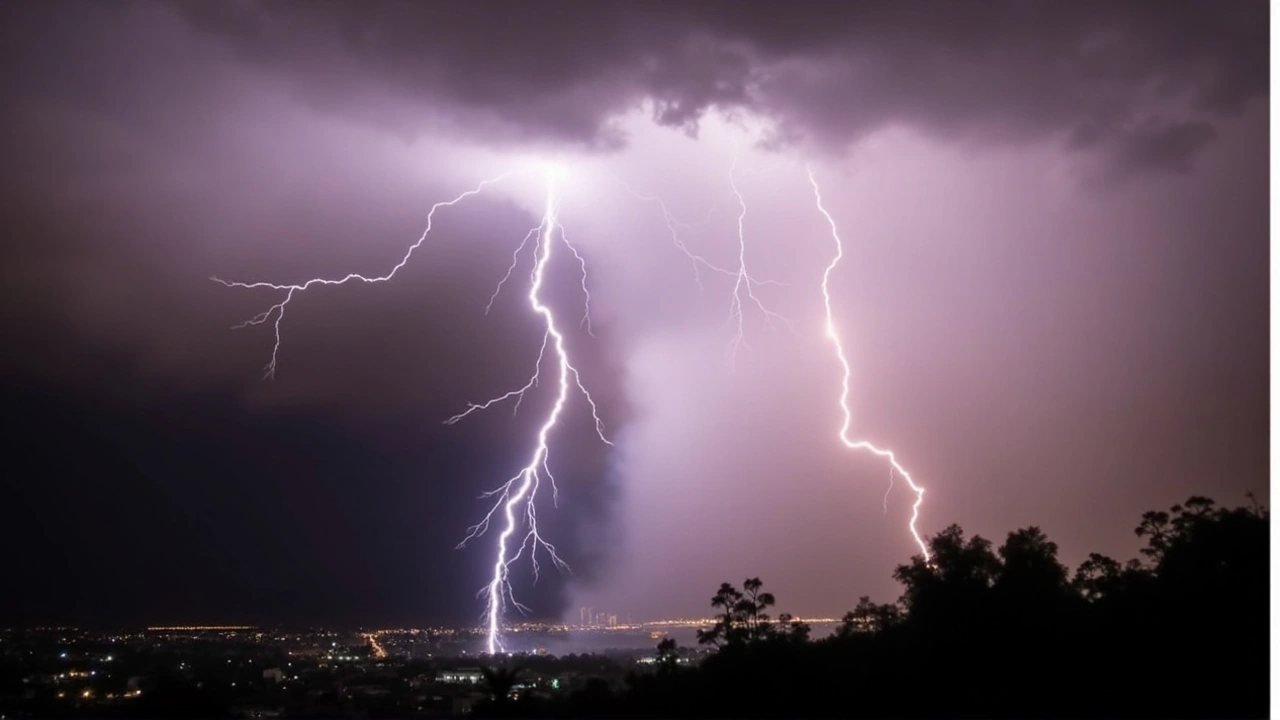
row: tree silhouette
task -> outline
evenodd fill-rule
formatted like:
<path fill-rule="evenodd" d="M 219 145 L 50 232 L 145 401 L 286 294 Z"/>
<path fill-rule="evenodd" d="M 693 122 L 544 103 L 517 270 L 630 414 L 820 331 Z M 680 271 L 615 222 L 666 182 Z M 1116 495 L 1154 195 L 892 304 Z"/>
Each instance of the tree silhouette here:
<path fill-rule="evenodd" d="M 738 634 L 737 615 L 736 609 L 738 603 L 742 598 L 742 593 L 727 582 L 723 582 L 711 600 L 711 605 L 721 611 L 717 618 L 717 622 L 709 629 L 698 629 L 696 635 L 699 644 L 707 644 L 719 647 L 728 644 L 736 639 Z"/>
<path fill-rule="evenodd" d="M 977 620 L 989 603 L 990 596 L 1001 566 L 1000 559 L 992 552 L 990 541 L 976 535 L 966 541 L 959 525 L 951 525 L 935 536 L 928 539 L 932 557 L 927 563 L 921 555 L 914 556 L 910 564 L 897 566 L 893 576 L 905 587 L 900 601 L 916 623 L 940 625 L 960 629 Z"/>
<path fill-rule="evenodd" d="M 755 577 L 738 588 L 724 582 L 711 601 L 717 612 L 715 626 L 698 631 L 699 642 L 714 649 L 702 662 L 680 672 L 639 677 L 629 690 L 593 706 L 591 716 L 743 718 L 796 716 L 899 717 L 1266 717 L 1267 708 L 1267 638 L 1269 590 L 1269 513 L 1254 500 L 1249 507 L 1226 510 L 1199 496 L 1165 510 L 1144 513 L 1135 533 L 1146 540 L 1141 559 L 1122 562 L 1094 552 L 1071 575 L 1058 558 L 1058 546 L 1036 525 L 1010 531 L 998 549 L 981 536 L 967 537 L 955 524 L 927 539 L 931 560 L 916 556 L 893 571 L 904 590 L 898 604 L 877 604 L 862 596 L 830 638 L 811 640 L 809 628 L 785 613 L 774 620 L 768 615 L 776 600 Z M 659 663 L 672 662 L 676 644 L 665 641 L 658 648 Z"/>
<path fill-rule="evenodd" d="M 1134 530 L 1137 536 L 1147 538 L 1148 546 L 1140 551 L 1144 554 L 1158 562 L 1168 544 L 1172 530 L 1169 513 L 1162 511 L 1149 511 L 1143 514 L 1141 524 Z"/>
<path fill-rule="evenodd" d="M 743 590 L 743 597 L 736 603 L 735 610 L 740 620 L 740 625 L 745 631 L 745 637 L 748 642 L 758 641 L 769 637 L 774 630 L 770 615 L 765 611 L 776 603 L 773 594 L 761 591 L 762 581 L 758 578 L 751 578 L 744 581 Z"/>
<path fill-rule="evenodd" d="M 885 631 L 899 623 L 902 618 L 901 610 L 897 605 L 873 603 L 868 596 L 862 596 L 854 610 L 847 612 L 835 632 L 836 637 L 843 638 L 850 638 L 862 633 L 876 633 Z"/>
<path fill-rule="evenodd" d="M 657 646 L 657 663 L 659 672 L 669 674 L 674 672 L 678 666 L 678 649 L 676 639 L 668 637 L 661 640 Z"/>
<path fill-rule="evenodd" d="M 1032 526 L 1010 533 L 1005 543 L 998 551 L 1002 564 L 994 589 L 998 592 L 1012 593 L 1025 598 L 1032 596 L 1059 596 L 1068 589 L 1067 569 L 1057 559 L 1058 546 L 1046 537 L 1038 527 Z"/>
<path fill-rule="evenodd" d="M 780 629 L 780 635 L 786 639 L 795 642 L 804 642 L 808 641 L 812 630 L 811 625 L 794 618 L 790 613 L 782 613 L 778 619 L 778 625 Z"/>
<path fill-rule="evenodd" d="M 481 671 L 486 689 L 490 696 L 490 700 L 498 707 L 504 707 L 509 703 L 512 690 L 519 682 L 522 669 L 515 666 L 507 667 L 482 667 Z"/>
<path fill-rule="evenodd" d="M 755 642 L 772 637 L 775 628 L 766 609 L 774 605 L 775 599 L 771 593 L 762 591 L 762 582 L 758 577 L 745 580 L 741 591 L 725 581 L 711 600 L 711 605 L 721 611 L 716 617 L 716 623 L 710 628 L 696 631 L 699 644 L 721 647 Z"/>

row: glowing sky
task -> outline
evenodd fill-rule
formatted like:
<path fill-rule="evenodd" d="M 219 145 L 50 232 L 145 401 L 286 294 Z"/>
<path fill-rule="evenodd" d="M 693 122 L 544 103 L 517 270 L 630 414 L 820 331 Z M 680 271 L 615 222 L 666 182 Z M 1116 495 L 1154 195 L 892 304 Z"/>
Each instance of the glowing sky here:
<path fill-rule="evenodd" d="M 582 604 L 638 617 L 700 613 L 718 582 L 760 575 L 789 611 L 838 614 L 863 594 L 896 599 L 891 569 L 915 550 L 905 527 L 912 494 L 888 488 L 888 466 L 837 443 L 839 370 L 824 336 L 820 280 L 833 248 L 803 169 L 811 162 L 847 247 L 832 290 L 853 372 L 854 434 L 894 448 L 928 492 L 919 527 L 928 534 L 954 522 L 990 537 L 1039 523 L 1073 566 L 1090 550 L 1132 556 L 1138 515 L 1200 492 L 1233 504 L 1251 489 L 1267 500 L 1267 40 L 1263 2 L 894 3 L 882 3 L 624 3 L 23 3 L 0 9 L 3 327 L 6 410 L 23 428 L 3 441 L 16 467 L 0 490 L 0 539 L 26 593 L 0 603 L 0 622 L 54 619 L 472 621 L 490 549 L 452 550 L 487 507 L 474 497 L 520 467 L 539 413 L 502 410 L 445 427 L 444 418 L 524 381 L 542 336 L 517 285 L 483 309 L 546 197 L 535 175 L 441 212 L 431 238 L 394 284 L 313 291 L 291 305 L 276 380 L 259 381 L 272 342 L 266 329 L 227 330 L 274 299 L 209 283 L 208 276 L 284 281 L 389 269 L 421 231 L 429 207 L 512 167 L 551 159 L 564 164 L 562 225 L 589 262 L 595 339 L 574 326 L 567 338 L 617 447 L 602 448 L 579 407 L 558 434 L 561 504 L 539 518 L 576 573 L 525 588 L 522 599 L 546 617 Z M 726 359 L 731 279 L 703 270 L 701 290 L 655 204 L 635 199 L 617 179 L 700 227 L 680 232 L 688 246 L 722 266 L 735 263 L 737 210 L 728 177 L 737 147 L 751 270 L 778 283 L 759 292 L 796 330 L 772 329 L 750 307 L 735 366 Z M 550 271 L 548 297 L 571 318 L 581 312 L 576 265 Z M 107 591 L 130 610 L 88 609 L 76 598 Z"/>

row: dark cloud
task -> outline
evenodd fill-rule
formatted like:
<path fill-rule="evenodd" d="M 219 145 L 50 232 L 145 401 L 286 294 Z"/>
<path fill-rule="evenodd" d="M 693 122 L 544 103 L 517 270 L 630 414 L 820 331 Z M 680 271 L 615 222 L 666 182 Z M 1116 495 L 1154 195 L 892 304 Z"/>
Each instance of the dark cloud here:
<path fill-rule="evenodd" d="M 0 503 L 0 539 L 6 548 L 6 583 L 24 592 L 11 594 L 0 606 L 4 623 L 145 623 L 215 620 L 296 625 L 369 622 L 371 610 L 386 621 L 471 623 L 479 611 L 442 587 L 475 589 L 483 585 L 488 545 L 452 550 L 474 519 L 477 474 L 505 475 L 505 459 L 494 457 L 482 435 L 468 434 L 444 445 L 425 444 L 411 422 L 398 431 L 358 432 L 326 415 L 302 409 L 247 413 L 238 399 L 225 391 L 155 393 L 155 386 L 116 353 L 87 352 L 107 378 L 95 393 L 54 392 L 30 375 L 10 378 L 0 390 L 6 427 L 5 454 L 10 465 L 5 502 Z M 543 583 L 526 591 L 526 598 L 545 610 L 561 604 L 562 585 Z M 569 506 L 584 504 L 582 493 L 576 493 Z M 104 403 L 103 393 L 128 397 Z M 591 564 L 580 560 L 575 569 L 586 572 Z"/>
<path fill-rule="evenodd" d="M 975 3 L 898 0 L 894 2 L 561 2 L 419 3 L 397 0 L 352 3 L 324 1 L 193 3 L 178 6 L 193 26 L 231 43 L 244 59 L 285 78 L 296 91 L 321 108 L 352 108 L 353 98 L 392 97 L 402 104 L 394 112 L 383 106 L 375 119 L 414 135 L 426 126 L 424 113 L 495 140 L 538 140 L 610 147 L 622 141 L 610 120 L 646 100 L 660 123 L 692 128 L 707 110 L 747 109 L 775 120 L 781 137 L 845 145 L 887 125 L 906 124 L 943 136 L 995 142 L 1076 137 L 1107 127 L 1108 142 L 1070 145 L 1108 150 L 1112 159 L 1140 170 L 1181 169 L 1208 140 L 1214 119 L 1238 112 L 1247 101 L 1267 91 L 1267 5 L 1261 1 L 1173 3 L 1141 0 L 1046 3 L 1015 0 Z M 1159 110 L 1178 114 L 1156 128 L 1148 118 Z"/>
<path fill-rule="evenodd" d="M 1073 132 L 1067 146 L 1076 149 L 1107 149 L 1117 161 L 1115 169 L 1119 171 L 1141 172 L 1146 170 L 1179 172 L 1184 173 L 1192 169 L 1191 158 L 1215 138 L 1216 130 L 1210 122 L 1192 120 L 1170 121 L 1157 116 L 1150 116 L 1124 127 L 1108 127 L 1097 124 L 1081 125 Z"/>

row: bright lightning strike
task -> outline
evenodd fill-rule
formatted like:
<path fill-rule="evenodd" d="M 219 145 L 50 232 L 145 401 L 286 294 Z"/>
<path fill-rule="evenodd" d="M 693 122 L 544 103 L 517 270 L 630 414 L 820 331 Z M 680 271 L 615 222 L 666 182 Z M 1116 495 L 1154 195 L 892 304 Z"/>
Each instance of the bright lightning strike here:
<path fill-rule="evenodd" d="M 553 311 L 541 298 L 545 272 L 559 241 L 580 266 L 584 308 L 581 324 L 592 334 L 586 259 L 569 241 L 560 222 L 557 183 L 567 171 L 559 165 L 544 167 L 547 184 L 546 204 L 540 223 L 526 234 L 513 253 L 511 263 L 486 305 L 487 314 L 517 265 L 524 249 L 534 240 L 534 260 L 527 297 L 531 308 L 546 327 L 532 373 L 525 385 L 480 403 L 474 403 L 444 422 L 451 425 L 474 413 L 512 399 L 517 411 L 527 392 L 538 385 L 546 362 L 553 362 L 557 391 L 553 404 L 539 427 L 527 464 L 505 482 L 481 496 L 496 499 L 483 518 L 469 529 L 459 548 L 485 534 L 497 515 L 503 527 L 499 534 L 491 578 L 479 594 L 486 599 L 484 619 L 488 626 L 488 650 L 491 654 L 505 650 L 501 633 L 503 614 L 511 606 L 524 613 L 528 609 L 516 600 L 509 578 L 510 566 L 527 553 L 536 579 L 540 571 L 539 551 L 543 551 L 558 568 L 569 569 L 556 550 L 539 532 L 535 500 L 544 482 L 550 485 L 554 503 L 559 493 L 549 465 L 550 439 L 572 395 L 571 382 L 587 401 L 600 440 L 610 446 L 595 403 L 570 358 L 563 335 Z M 637 198 L 658 203 L 671 234 L 673 244 L 693 262 L 698 285 L 702 286 L 699 267 L 734 278 L 729 320 L 735 331 L 728 347 L 735 360 L 738 348 L 746 347 L 744 309 L 748 303 L 757 306 L 772 327 L 773 320 L 789 321 L 766 307 L 754 290 L 761 285 L 781 283 L 756 280 L 747 270 L 745 224 L 748 206 L 737 184 L 737 153 L 729 170 L 729 184 L 739 209 L 736 219 L 737 268 L 720 267 L 688 249 L 676 229 L 692 227 L 675 220 L 661 199 L 628 191 Z M 425 229 L 388 273 L 372 277 L 353 272 L 339 278 L 315 278 L 299 283 L 240 282 L 212 279 L 228 287 L 250 289 L 265 288 L 285 293 L 281 300 L 236 328 L 272 323 L 274 338 L 271 356 L 263 372 L 266 378 L 275 377 L 282 341 L 281 326 L 286 307 L 298 294 L 315 286 L 386 282 L 392 279 L 425 241 L 433 228 L 436 210 L 456 204 L 517 173 L 510 172 L 488 180 L 450 200 L 435 203 L 429 211 Z M 829 276 L 844 255 L 837 225 L 823 205 L 819 185 L 810 169 L 809 175 L 818 208 L 830 225 L 837 252 L 823 274 L 822 288 L 826 312 L 826 328 L 843 370 L 840 404 L 844 417 L 838 438 L 850 449 L 867 450 L 889 460 L 891 486 L 896 471 L 916 494 L 909 528 L 927 561 L 929 552 L 915 527 L 924 493 L 891 452 L 849 437 L 852 416 L 848 402 L 851 370 L 837 331 L 830 302 Z M 515 544 L 521 526 L 525 532 Z"/>
<path fill-rule="evenodd" d="M 600 440 L 610 445 L 595 403 L 572 362 L 552 309 L 541 300 L 545 271 L 557 241 L 563 243 L 581 267 L 581 285 L 586 299 L 582 323 L 590 330 L 590 300 L 585 259 L 568 240 L 558 219 L 559 205 L 556 183 L 566 172 L 562 166 L 549 166 L 543 170 L 547 183 L 547 199 L 541 223 L 528 232 L 513 254 L 512 263 L 499 283 L 486 307 L 486 314 L 516 267 L 521 252 L 536 235 L 535 260 L 531 273 L 528 300 L 533 311 L 543 319 L 545 331 L 532 376 L 523 386 L 481 403 L 470 403 L 467 409 L 444 422 L 451 425 L 472 414 L 513 398 L 517 410 L 526 392 L 537 385 L 550 347 L 557 377 L 557 393 L 553 404 L 539 428 L 528 463 L 506 482 L 481 496 L 498 499 L 480 521 L 469 529 L 459 548 L 484 534 L 499 512 L 504 526 L 498 538 L 492 578 L 480 592 L 488 603 L 483 617 L 488 626 L 488 650 L 491 654 L 504 650 L 500 629 L 504 612 L 510 605 L 524 613 L 528 609 L 516 600 L 509 579 L 509 567 L 528 551 L 536 580 L 541 566 L 537 555 L 541 549 L 559 569 L 569 570 L 555 549 L 539 532 L 535 500 L 544 481 L 550 485 L 555 501 L 558 491 L 549 466 L 550 438 L 569 400 L 571 382 L 585 396 Z M 432 205 L 425 230 L 388 274 L 373 277 L 352 273 L 337 279 L 316 278 L 297 284 L 233 282 L 212 278 L 225 286 L 239 288 L 265 288 L 285 292 L 284 299 L 237 327 L 260 325 L 273 320 L 275 340 L 265 376 L 273 377 L 277 367 L 281 341 L 280 323 L 286 306 L 300 292 L 318 285 L 339 285 L 351 282 L 375 283 L 389 281 L 407 262 L 431 231 L 436 210 L 454 205 L 515 173 L 508 173 L 484 182 L 453 199 Z M 526 532 L 512 554 L 512 542 L 522 523 Z"/>
<path fill-rule="evenodd" d="M 908 472 L 899 463 L 891 450 L 882 449 L 864 440 L 852 440 L 849 435 L 852 423 L 852 415 L 848 399 L 850 391 L 851 368 L 843 348 L 834 318 L 829 289 L 830 276 L 843 256 L 843 244 L 835 221 L 823 205 L 821 190 L 811 168 L 805 168 L 814 191 L 817 208 L 828 222 L 837 251 L 823 273 L 822 288 L 825 310 L 825 332 L 833 345 L 842 370 L 842 392 L 838 401 L 844 417 L 837 437 L 849 449 L 869 451 L 888 460 L 891 467 L 891 483 L 895 472 L 903 478 L 916 495 L 908 528 L 927 563 L 930 558 L 927 547 L 916 527 L 917 521 L 925 490 L 916 484 Z"/>
<path fill-rule="evenodd" d="M 606 444 L 612 444 L 605 436 L 595 402 L 582 383 L 578 372 L 571 362 L 552 310 L 542 302 L 540 295 L 546 267 L 550 260 L 557 235 L 579 262 L 583 270 L 583 288 L 586 293 L 586 270 L 583 258 L 566 239 L 558 220 L 558 200 L 554 176 L 549 174 L 546 208 L 539 230 L 539 238 L 528 299 L 533 310 L 544 319 L 545 334 L 533 375 L 525 385 L 481 404 L 476 404 L 445 422 L 452 424 L 474 412 L 512 398 L 519 402 L 527 391 L 538 383 L 548 345 L 553 349 L 558 385 L 555 401 L 538 432 L 535 447 L 527 464 L 515 475 L 484 496 L 498 498 L 484 518 L 470 529 L 460 546 L 485 533 L 496 514 L 501 511 L 504 527 L 499 536 L 492 578 L 480 594 L 487 600 L 488 650 L 491 654 L 504 651 L 500 630 L 503 612 L 509 603 L 522 612 L 527 609 L 514 598 L 509 580 L 509 567 L 528 550 L 536 579 L 540 570 L 537 550 L 542 549 L 557 567 L 567 570 L 568 566 L 558 555 L 554 546 L 543 538 L 538 529 L 535 498 L 543 480 L 550 484 L 554 495 L 557 491 L 548 463 L 550 434 L 557 424 L 570 395 L 570 379 L 585 398 L 591 410 L 599 438 Z M 523 514 L 526 533 L 514 554 L 509 556 L 509 544 L 517 531 L 519 514 Z M 588 310 L 583 322 L 589 317 L 589 293 L 587 293 Z"/>

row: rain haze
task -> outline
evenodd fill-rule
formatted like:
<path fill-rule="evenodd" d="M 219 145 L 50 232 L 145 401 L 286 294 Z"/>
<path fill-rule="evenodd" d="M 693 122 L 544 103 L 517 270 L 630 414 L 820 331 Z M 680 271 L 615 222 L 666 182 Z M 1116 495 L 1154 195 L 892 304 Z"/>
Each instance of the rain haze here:
<path fill-rule="evenodd" d="M 7 477 L 0 492 L 0 533 L 19 593 L 4 593 L 0 622 L 225 622 L 475 623 L 493 563 L 496 530 L 454 549 L 493 503 L 479 498 L 525 465 L 555 389 L 545 378 L 524 399 L 445 425 L 450 416 L 529 381 L 544 333 L 529 303 L 530 245 L 485 312 L 523 237 L 541 221 L 548 186 L 538 168 L 561 165 L 559 222 L 586 262 L 590 328 L 578 261 L 557 244 L 543 290 L 613 445 L 601 444 L 581 394 L 571 394 L 548 455 L 559 492 L 541 491 L 537 519 L 572 572 L 512 566 L 514 591 L 538 618 L 576 617 L 579 605 L 642 619 L 703 615 L 719 582 L 761 576 L 787 612 L 837 617 L 864 595 L 894 601 L 893 569 L 919 551 L 908 528 L 914 495 L 881 458 L 841 445 L 841 369 L 826 331 L 821 280 L 837 249 L 808 177 L 810 169 L 844 244 L 828 289 L 851 371 L 852 437 L 890 448 L 925 492 L 917 526 L 927 536 L 953 523 L 997 541 L 1014 528 L 1039 524 L 1073 567 L 1091 551 L 1134 557 L 1140 513 L 1204 494 L 1231 505 L 1268 494 L 1268 8 L 1263 2 L 896 2 L 891 3 L 371 2 L 8 3 L 0 11 L 0 168 Z M 434 214 L 431 232 L 391 283 L 311 287 L 289 299 L 273 378 L 263 380 L 275 322 L 231 329 L 284 299 L 282 292 L 225 287 L 209 278 L 287 283 L 390 271 L 423 231 L 430 208 L 513 169 L 518 173 Z M 733 310 L 740 261 L 754 279 L 739 316 Z"/>

